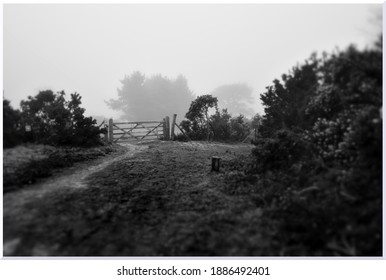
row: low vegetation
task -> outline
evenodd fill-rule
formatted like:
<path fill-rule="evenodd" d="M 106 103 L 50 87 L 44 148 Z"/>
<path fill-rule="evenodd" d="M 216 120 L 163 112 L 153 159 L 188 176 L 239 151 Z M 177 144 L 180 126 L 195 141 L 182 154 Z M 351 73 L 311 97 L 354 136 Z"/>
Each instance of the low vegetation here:
<path fill-rule="evenodd" d="M 39 179 L 49 177 L 60 169 L 66 167 L 70 167 L 79 162 L 91 160 L 111 153 L 119 149 L 115 146 L 103 146 L 91 148 L 65 147 L 56 148 L 52 146 L 32 145 L 27 146 L 21 146 L 8 150 L 4 154 L 3 183 L 3 192 L 7 192 L 14 191 L 26 185 L 34 184 Z M 26 156 L 29 152 L 30 156 Z"/>
<path fill-rule="evenodd" d="M 218 98 L 211 95 L 203 95 L 196 98 L 191 104 L 189 110 L 185 115 L 186 119 L 181 122 L 180 126 L 191 140 L 205 140 L 227 142 L 239 142 L 244 140 L 250 133 L 252 128 L 251 125 L 251 121 L 241 114 L 237 117 L 233 117 L 228 113 L 227 109 L 220 110 L 218 106 Z M 176 140 L 186 140 L 186 138 L 182 135 L 178 135 Z M 214 113 L 209 113 L 214 110 Z M 255 118 L 259 116 L 258 113 Z"/>

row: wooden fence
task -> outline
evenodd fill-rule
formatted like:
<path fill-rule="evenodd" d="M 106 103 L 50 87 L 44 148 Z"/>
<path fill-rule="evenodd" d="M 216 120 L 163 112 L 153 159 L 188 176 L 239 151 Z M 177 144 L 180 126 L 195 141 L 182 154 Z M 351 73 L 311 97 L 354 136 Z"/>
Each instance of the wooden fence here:
<path fill-rule="evenodd" d="M 104 124 L 107 131 L 105 135 L 105 139 L 107 142 L 114 143 L 125 141 L 131 141 L 154 140 L 174 140 L 175 134 L 175 126 L 185 135 L 184 131 L 176 124 L 176 118 L 178 116 L 174 113 L 172 120 L 172 124 L 170 127 L 170 121 L 168 115 L 161 121 L 140 121 L 120 122 L 116 122 L 112 119 L 102 123 L 100 127 Z"/>

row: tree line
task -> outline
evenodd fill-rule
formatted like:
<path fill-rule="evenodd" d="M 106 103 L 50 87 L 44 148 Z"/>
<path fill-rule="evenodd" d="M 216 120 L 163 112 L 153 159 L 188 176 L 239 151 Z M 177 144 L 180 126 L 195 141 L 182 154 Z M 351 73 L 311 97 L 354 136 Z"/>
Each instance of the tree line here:
<path fill-rule="evenodd" d="M 24 142 L 32 142 L 58 145 L 91 146 L 101 144 L 98 134 L 106 132 L 96 127 L 96 119 L 89 117 L 84 117 L 84 109 L 80 107 L 81 103 L 81 96 L 77 93 L 70 94 L 70 100 L 66 101 L 66 95 L 64 91 L 55 93 L 51 90 L 45 90 L 39 92 L 35 97 L 28 96 L 27 100 L 23 100 L 20 104 L 21 110 L 14 110 L 8 100 L 3 99 L 4 119 L 4 147 L 8 148 Z M 181 75 L 174 79 L 170 79 L 159 74 L 149 77 L 137 71 L 121 80 L 121 87 L 117 89 L 117 98 L 105 102 L 112 109 L 121 112 L 121 119 L 128 120 L 161 120 L 167 115 L 175 113 L 179 116 L 184 116 L 188 110 L 190 104 L 202 103 L 200 96 L 195 102 L 193 93 L 189 88 L 186 78 Z M 250 132 L 250 121 L 241 115 L 233 119 L 227 109 L 219 110 L 217 97 L 213 97 L 215 101 L 216 114 L 211 117 L 211 126 L 215 135 L 210 139 L 219 140 L 229 140 L 240 141 Z M 244 84 L 229 84 L 216 88 L 213 93 L 221 97 L 220 104 L 228 104 L 233 111 L 250 113 L 250 109 L 246 105 L 251 99 L 252 89 Z M 208 135 L 203 132 L 207 130 L 200 116 L 190 112 L 190 117 L 181 124 L 190 138 L 196 140 L 206 140 Z M 96 116 L 99 120 L 105 118 L 102 116 Z M 234 96 L 239 96 L 237 101 Z"/>

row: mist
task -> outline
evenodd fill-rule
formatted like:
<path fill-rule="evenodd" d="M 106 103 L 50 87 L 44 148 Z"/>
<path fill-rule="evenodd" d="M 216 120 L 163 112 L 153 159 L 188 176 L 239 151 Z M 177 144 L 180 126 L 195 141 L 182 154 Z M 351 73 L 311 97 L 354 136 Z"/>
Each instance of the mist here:
<path fill-rule="evenodd" d="M 22 100 L 43 90 L 64 91 L 69 94 L 75 92 L 80 94 L 87 115 L 103 118 L 146 119 L 159 118 L 176 113 L 181 121 L 192 99 L 200 95 L 216 93 L 225 85 L 243 85 L 250 90 L 242 108 L 230 110 L 234 114 L 243 113 L 251 116 L 256 113 L 264 113 L 259 96 L 272 81 L 290 70 L 293 65 L 303 62 L 313 52 L 330 51 L 337 47 L 344 48 L 352 43 L 362 48 L 372 44 L 381 29 L 381 22 L 374 22 L 375 12 L 381 11 L 381 5 L 360 5 L 356 4 L 330 5 L 264 5 L 260 4 L 236 5 L 203 4 L 199 5 L 156 4 L 146 5 L 133 4 L 121 5 L 94 4 L 82 5 L 20 5 L 4 4 L 4 81 L 3 90 L 4 98 L 10 100 L 13 107 L 17 108 Z M 112 105 L 113 100 L 118 101 L 120 92 L 125 89 L 121 81 L 136 72 L 143 74 L 145 88 L 153 87 L 153 93 L 141 96 L 131 95 L 138 98 L 145 98 L 139 108 L 135 100 L 125 109 Z M 218 94 L 219 104 L 230 105 L 237 97 L 228 98 L 228 103 Z M 180 94 L 172 89 L 179 79 L 184 84 Z M 164 81 L 164 87 L 158 85 Z M 241 96 L 235 91 L 234 96 Z"/>

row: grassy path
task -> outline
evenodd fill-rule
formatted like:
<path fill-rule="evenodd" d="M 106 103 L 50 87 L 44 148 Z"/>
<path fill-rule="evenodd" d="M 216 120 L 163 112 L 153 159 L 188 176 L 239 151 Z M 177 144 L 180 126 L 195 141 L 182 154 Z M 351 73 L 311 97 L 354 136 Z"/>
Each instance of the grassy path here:
<path fill-rule="evenodd" d="M 4 195 L 4 225 L 5 255 L 124 256 L 166 256 L 259 255 L 264 252 L 264 240 L 258 222 L 262 212 L 256 206 L 250 193 L 243 196 L 242 183 L 233 181 L 239 171 L 233 168 L 234 159 L 248 155 L 251 149 L 250 145 L 236 145 L 166 142 L 150 144 L 147 148 L 138 148 L 137 153 L 121 157 L 104 164 L 81 176 L 63 179 L 68 184 L 81 181 L 82 187 L 66 187 L 53 181 L 48 189 L 52 190 L 15 203 L 11 196 L 19 196 L 24 190 Z M 218 173 L 210 172 L 210 157 L 218 154 L 222 159 L 222 170 Z M 236 194 L 229 189 L 233 187 L 239 190 Z"/>

